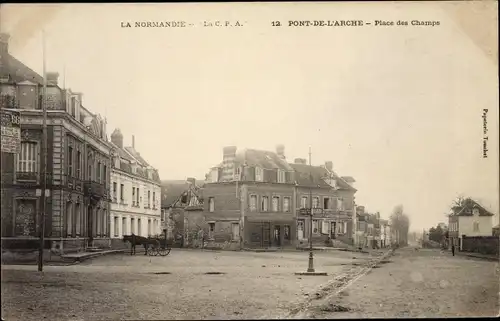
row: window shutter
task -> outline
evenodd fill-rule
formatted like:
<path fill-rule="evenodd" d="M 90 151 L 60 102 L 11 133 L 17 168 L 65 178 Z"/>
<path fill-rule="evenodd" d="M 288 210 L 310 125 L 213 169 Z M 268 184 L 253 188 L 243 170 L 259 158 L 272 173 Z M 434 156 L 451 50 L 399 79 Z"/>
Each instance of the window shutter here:
<path fill-rule="evenodd" d="M 254 181 L 256 180 L 255 171 L 255 167 L 251 167 L 249 168 L 248 169 L 248 177 L 246 179 L 250 181 Z"/>

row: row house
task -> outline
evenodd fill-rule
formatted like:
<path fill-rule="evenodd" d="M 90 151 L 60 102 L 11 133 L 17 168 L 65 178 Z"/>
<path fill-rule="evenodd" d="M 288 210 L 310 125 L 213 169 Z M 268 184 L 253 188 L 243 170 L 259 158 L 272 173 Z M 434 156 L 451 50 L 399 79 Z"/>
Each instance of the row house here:
<path fill-rule="evenodd" d="M 310 236 L 312 239 L 313 243 L 330 244 L 329 240 L 336 239 L 352 244 L 353 240 L 353 227 L 354 195 L 356 190 L 351 184 L 355 181 L 350 177 L 339 177 L 333 170 L 333 166 L 331 161 L 327 161 L 324 166 L 311 166 L 306 164 L 306 159 L 296 159 L 291 166 L 295 170 L 296 190 L 296 196 L 295 201 L 297 205 L 297 235 L 299 243 L 307 244 Z M 312 208 L 312 237 L 310 235 L 311 227 L 310 229 L 311 219 L 307 208 Z"/>
<path fill-rule="evenodd" d="M 146 237 L 161 234 L 161 187 L 160 178 L 157 170 L 148 164 L 135 149 L 135 137 L 132 135 L 132 146 L 124 147 L 123 140 L 123 136 L 120 129 L 115 129 L 111 136 L 111 142 L 112 146 L 111 155 L 112 160 L 110 192 L 111 198 L 110 211 L 111 209 L 111 239 L 120 239 L 125 235 L 129 235 L 133 234 Z"/>
<path fill-rule="evenodd" d="M 111 160 L 109 155 L 112 147 L 106 137 L 106 121 L 83 106 L 82 94 L 58 87 L 58 73 L 46 73 L 47 141 L 47 159 L 43 158 L 42 143 L 42 128 L 43 116 L 42 107 L 44 78 L 9 54 L 8 45 L 9 36 L 1 33 L 0 42 L 1 73 L 0 78 L 0 104 L 2 109 L 13 109 L 20 112 L 21 135 L 21 146 L 18 154 L 1 153 L 2 167 L 1 209 L 2 225 L 2 246 L 7 247 L 14 242 L 19 246 L 34 247 L 40 232 L 39 214 L 42 207 L 41 191 L 43 178 L 41 174 L 42 168 L 46 165 L 47 196 L 46 201 L 45 229 L 46 247 L 56 247 L 62 250 L 79 250 L 102 240 L 109 239 L 109 187 Z"/>
<path fill-rule="evenodd" d="M 205 202 L 205 217 L 214 246 L 223 243 L 230 247 L 294 247 L 312 237 L 314 242 L 323 242 L 329 238 L 339 236 L 351 237 L 351 230 L 347 224 L 352 214 L 355 189 L 334 173 L 330 166 L 308 166 L 301 160 L 291 164 L 287 162 L 283 145 L 278 145 L 275 152 L 251 149 L 238 150 L 233 146 L 223 148 L 223 162 L 217 166 L 212 168 L 207 178 L 203 193 Z M 301 210 L 310 206 L 309 199 L 312 195 L 312 206 L 318 209 L 313 215 L 313 236 L 309 235 L 310 216 L 301 216 Z"/>
<path fill-rule="evenodd" d="M 357 246 L 360 247 L 377 248 L 389 246 L 392 241 L 392 232 L 388 220 L 380 219 L 380 213 L 371 214 L 366 212 L 364 206 L 357 206 L 357 224 L 356 228 L 357 242 Z"/>

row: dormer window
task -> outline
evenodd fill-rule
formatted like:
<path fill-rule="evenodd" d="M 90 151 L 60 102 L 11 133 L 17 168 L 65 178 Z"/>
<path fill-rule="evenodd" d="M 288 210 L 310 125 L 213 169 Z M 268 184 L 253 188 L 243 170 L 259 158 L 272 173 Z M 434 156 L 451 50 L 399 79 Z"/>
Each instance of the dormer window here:
<path fill-rule="evenodd" d="M 278 183 L 285 183 L 286 179 L 286 176 L 285 171 L 281 170 L 278 170 Z"/>
<path fill-rule="evenodd" d="M 478 208 L 474 208 L 473 211 L 473 215 L 479 215 L 479 209 Z"/>
<path fill-rule="evenodd" d="M 256 167 L 255 170 L 255 180 L 258 181 L 262 182 L 263 180 L 263 169 L 259 167 Z"/>

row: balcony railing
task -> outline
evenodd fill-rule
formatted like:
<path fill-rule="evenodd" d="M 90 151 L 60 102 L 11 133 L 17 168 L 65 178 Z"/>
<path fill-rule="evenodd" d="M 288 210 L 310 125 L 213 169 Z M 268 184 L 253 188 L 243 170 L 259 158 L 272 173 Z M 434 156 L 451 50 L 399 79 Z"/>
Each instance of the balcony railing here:
<path fill-rule="evenodd" d="M 89 196 L 95 198 L 103 198 L 107 197 L 107 192 L 104 184 L 99 183 L 91 181 L 85 181 L 84 186 L 84 195 Z"/>

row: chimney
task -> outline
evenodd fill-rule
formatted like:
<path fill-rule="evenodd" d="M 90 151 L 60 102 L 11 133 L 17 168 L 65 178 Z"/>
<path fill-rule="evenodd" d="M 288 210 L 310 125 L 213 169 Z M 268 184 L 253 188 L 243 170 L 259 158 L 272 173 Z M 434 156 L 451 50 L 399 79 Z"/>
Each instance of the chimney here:
<path fill-rule="evenodd" d="M 135 137 L 136 136 L 132 135 L 132 147 L 135 151 Z"/>
<path fill-rule="evenodd" d="M 58 81 L 59 73 L 55 72 L 47 72 L 46 75 L 47 85 L 53 85 L 57 86 L 58 85 Z"/>
<path fill-rule="evenodd" d="M 285 151 L 285 146 L 281 144 L 280 144 L 276 146 L 276 152 L 279 157 L 283 159 L 285 159 L 286 158 L 284 153 Z"/>
<path fill-rule="evenodd" d="M 307 164 L 307 163 L 306 159 L 302 158 L 295 158 L 294 163 L 297 164 L 305 164 L 303 165 Z"/>
<path fill-rule="evenodd" d="M 119 128 L 115 129 L 111 135 L 111 142 L 120 148 L 123 148 L 123 136 Z"/>
<path fill-rule="evenodd" d="M 6 33 L 0 33 L 0 56 L 3 56 L 3 54 L 7 54 L 8 53 L 8 49 L 9 43 L 10 35 Z"/>
<path fill-rule="evenodd" d="M 233 179 L 234 171 L 234 163 L 236 156 L 237 147 L 235 146 L 227 146 L 223 148 L 223 166 L 221 179 L 222 181 L 227 180 L 231 180 Z"/>
<path fill-rule="evenodd" d="M 332 161 L 326 161 L 325 164 L 325 168 L 329 171 L 331 172 L 333 169 L 333 165 Z"/>

